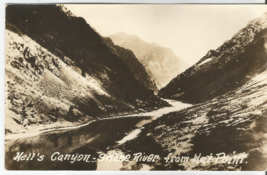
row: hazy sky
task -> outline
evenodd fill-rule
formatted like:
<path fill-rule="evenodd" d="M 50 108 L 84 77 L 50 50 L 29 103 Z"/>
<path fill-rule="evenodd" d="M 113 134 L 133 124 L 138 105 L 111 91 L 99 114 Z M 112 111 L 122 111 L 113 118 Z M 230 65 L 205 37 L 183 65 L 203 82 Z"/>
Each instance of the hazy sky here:
<path fill-rule="evenodd" d="M 150 42 L 154 42 L 162 46 L 170 48 L 174 51 L 175 54 L 187 63 L 191 65 L 196 62 L 206 54 L 208 50 L 217 48 L 226 40 L 228 40 L 251 20 L 255 19 L 267 11 L 267 5 L 214 5 L 129 5 L 83 5 L 64 5 L 69 9 L 77 16 L 81 16 L 94 28 L 103 36 L 107 36 L 122 31 L 129 34 L 138 36 L 145 41 Z"/>

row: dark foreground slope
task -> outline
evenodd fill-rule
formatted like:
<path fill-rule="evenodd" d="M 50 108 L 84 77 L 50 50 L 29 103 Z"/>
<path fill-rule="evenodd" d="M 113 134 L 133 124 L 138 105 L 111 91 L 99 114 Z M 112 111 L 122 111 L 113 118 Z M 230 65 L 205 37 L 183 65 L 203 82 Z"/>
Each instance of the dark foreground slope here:
<path fill-rule="evenodd" d="M 144 152 L 148 155 L 151 154 L 160 154 L 160 160 L 154 163 L 146 163 L 154 170 L 216 170 L 227 171 L 240 170 L 245 171 L 249 170 L 266 171 L 267 167 L 267 70 L 255 77 L 245 85 L 239 88 L 234 92 L 209 100 L 204 103 L 200 103 L 180 111 L 167 114 L 149 124 L 145 125 L 138 138 L 128 142 L 119 148 L 131 153 Z M 171 154 L 167 162 L 164 158 Z M 132 162 L 124 165 L 126 169 Z M 132 168 L 139 166 L 134 165 Z"/>
<path fill-rule="evenodd" d="M 149 90 L 136 80 L 130 69 L 118 55 L 112 53 L 99 34 L 95 32 L 83 18 L 76 17 L 69 11 L 62 6 L 50 5 L 10 5 L 6 7 L 6 77 L 5 75 L 6 86 L 5 90 L 6 94 L 6 133 L 23 132 L 24 127 L 35 128 L 38 124 L 46 125 L 56 123 L 59 127 L 66 123 L 81 122 L 85 120 L 91 120 L 95 117 L 100 115 L 104 116 L 109 113 L 114 113 L 138 110 L 139 108 L 150 109 L 168 105 L 153 94 L 153 91 Z"/>
<path fill-rule="evenodd" d="M 141 64 L 145 67 L 151 78 L 156 84 L 158 89 L 160 89 L 166 85 L 171 79 L 181 72 L 186 68 L 186 64 L 179 58 L 175 55 L 171 49 L 163 47 L 154 43 L 148 43 L 144 41 L 137 36 L 128 34 L 121 32 L 109 36 L 116 45 L 132 50 L 135 55 Z"/>
<path fill-rule="evenodd" d="M 221 46 L 215 50 L 211 50 L 201 59 L 197 63 L 175 78 L 165 87 L 160 90 L 159 95 L 162 97 L 176 99 L 192 103 L 196 103 L 204 101 L 229 92 L 243 85 L 256 75 L 266 70 L 267 58 L 267 53 L 266 49 L 267 41 L 267 15 L 266 13 L 260 17 L 250 22 L 246 27 L 242 29 L 229 40 L 227 41 Z"/>

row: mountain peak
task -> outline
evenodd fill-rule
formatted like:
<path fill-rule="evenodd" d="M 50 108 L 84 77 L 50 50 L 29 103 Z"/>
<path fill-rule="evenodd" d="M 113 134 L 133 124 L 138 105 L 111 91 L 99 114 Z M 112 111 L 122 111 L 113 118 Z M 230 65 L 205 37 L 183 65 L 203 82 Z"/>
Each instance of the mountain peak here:
<path fill-rule="evenodd" d="M 119 32 L 109 36 L 108 37 L 112 38 L 117 37 L 122 39 L 125 38 L 133 40 L 141 40 L 141 38 L 139 36 L 135 35 L 128 34 L 122 31 L 120 32 Z"/>
<path fill-rule="evenodd" d="M 132 50 L 137 58 L 143 65 L 147 70 L 151 76 L 155 81 L 156 84 L 159 89 L 164 86 L 178 73 L 184 70 L 185 66 L 182 60 L 176 56 L 170 48 L 166 48 L 155 43 L 154 42 L 150 43 L 144 41 L 140 38 L 138 36 L 134 35 L 127 34 L 123 32 L 119 32 L 119 33 L 109 36 L 115 44 L 130 50 Z"/>

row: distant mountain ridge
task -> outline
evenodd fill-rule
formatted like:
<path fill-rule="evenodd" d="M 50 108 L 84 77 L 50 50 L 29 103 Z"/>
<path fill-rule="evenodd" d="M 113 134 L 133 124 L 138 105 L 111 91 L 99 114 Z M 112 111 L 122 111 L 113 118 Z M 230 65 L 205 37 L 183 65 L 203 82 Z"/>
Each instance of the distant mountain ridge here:
<path fill-rule="evenodd" d="M 195 103 L 203 102 L 207 100 L 226 93 L 230 92 L 243 85 L 258 74 L 266 70 L 267 62 L 267 12 L 260 17 L 248 23 L 246 27 L 237 32 L 230 40 L 226 41 L 219 47 L 215 50 L 211 50 L 195 64 L 182 73 L 177 76 L 166 86 L 160 90 L 159 94 L 161 97 L 181 100 L 186 102 Z"/>
<path fill-rule="evenodd" d="M 148 43 L 144 41 L 139 37 L 135 35 L 130 35 L 123 32 L 120 32 L 109 36 L 116 45 L 120 46 L 133 51 L 133 52 L 140 62 L 146 69 L 151 78 L 156 84 L 158 89 L 160 89 L 168 83 L 172 78 L 185 69 L 186 65 L 182 60 L 175 55 L 171 49 L 163 47 L 155 43 Z"/>

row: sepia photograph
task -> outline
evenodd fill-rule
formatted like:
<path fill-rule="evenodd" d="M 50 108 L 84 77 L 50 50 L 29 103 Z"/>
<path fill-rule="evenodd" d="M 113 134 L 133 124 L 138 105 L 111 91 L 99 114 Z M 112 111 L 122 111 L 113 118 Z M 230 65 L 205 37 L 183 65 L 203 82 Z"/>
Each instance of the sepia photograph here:
<path fill-rule="evenodd" d="M 5 107 L 4 160 L 5 170 L 32 170 L 151 171 L 267 171 L 267 5 L 240 5 L 128 4 L 7 4 L 5 8 L 5 52 L 4 103 Z"/>

